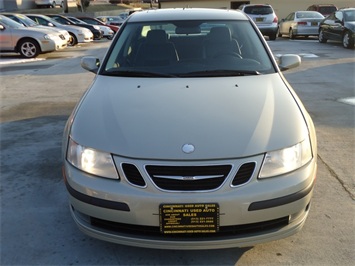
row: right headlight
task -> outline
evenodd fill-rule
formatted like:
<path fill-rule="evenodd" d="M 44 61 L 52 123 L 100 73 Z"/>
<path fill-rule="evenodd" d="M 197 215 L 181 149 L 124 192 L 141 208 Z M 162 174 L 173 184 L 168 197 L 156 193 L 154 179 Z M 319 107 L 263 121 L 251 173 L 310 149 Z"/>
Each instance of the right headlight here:
<path fill-rule="evenodd" d="M 99 151 L 95 149 L 83 146 L 75 142 L 70 138 L 69 139 L 66 157 L 68 161 L 74 166 L 79 169 L 90 174 L 98 176 L 103 177 L 114 179 L 119 179 L 119 177 L 112 157 L 110 153 Z"/>
<path fill-rule="evenodd" d="M 299 143 L 293 146 L 284 149 L 268 152 L 266 154 L 260 171 L 259 178 L 266 178 L 281 175 L 286 173 L 291 172 L 303 166 L 309 162 L 312 158 L 312 151 L 310 141 L 308 136 L 306 139 Z"/>

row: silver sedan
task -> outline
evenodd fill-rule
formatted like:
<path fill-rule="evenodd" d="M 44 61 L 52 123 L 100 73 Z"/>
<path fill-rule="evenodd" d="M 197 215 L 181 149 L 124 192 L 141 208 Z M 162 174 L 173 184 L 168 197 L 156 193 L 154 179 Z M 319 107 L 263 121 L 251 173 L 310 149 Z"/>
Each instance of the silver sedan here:
<path fill-rule="evenodd" d="M 37 56 L 41 53 L 49 52 L 63 48 L 58 46 L 58 44 L 64 45 L 66 48 L 66 42 L 61 39 L 56 33 L 33 28 L 28 28 L 0 14 L 0 52 L 11 52 L 20 53 L 24 57 L 29 58 L 33 58 Z"/>
<path fill-rule="evenodd" d="M 304 37 L 313 36 L 318 36 L 318 30 L 320 22 L 325 18 L 321 13 L 314 11 L 297 11 L 289 14 L 286 18 L 281 20 L 279 24 L 278 31 L 278 37 L 282 37 L 282 35 L 288 35 L 291 40 L 298 36 L 306 36 Z"/>
<path fill-rule="evenodd" d="M 124 27 L 117 33 L 103 61 L 93 57 L 82 58 L 82 66 L 97 75 L 67 121 L 63 138 L 63 174 L 69 197 L 71 214 L 78 227 L 85 233 L 96 238 L 121 244 L 162 249 L 211 249 L 250 246 L 287 237 L 299 231 L 304 224 L 309 213 L 317 169 L 317 150 L 315 130 L 312 119 L 281 71 L 300 65 L 300 57 L 296 55 L 282 55 L 277 64 L 258 28 L 245 13 L 235 10 L 203 9 L 185 8 L 181 9 L 161 9 L 135 13 L 128 17 Z"/>

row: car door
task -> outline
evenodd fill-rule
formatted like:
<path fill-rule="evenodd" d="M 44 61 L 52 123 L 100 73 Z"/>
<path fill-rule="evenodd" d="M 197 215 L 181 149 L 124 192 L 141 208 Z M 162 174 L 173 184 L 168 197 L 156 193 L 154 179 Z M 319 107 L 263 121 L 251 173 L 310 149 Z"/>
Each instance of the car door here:
<path fill-rule="evenodd" d="M 0 23 L 0 50 L 7 51 L 14 50 L 13 37 L 12 29 L 9 27 L 5 25 Z"/>
<path fill-rule="evenodd" d="M 344 20 L 343 13 L 340 11 L 336 11 L 334 17 L 334 19 L 332 25 L 329 29 L 329 32 L 331 39 L 337 40 L 341 40 L 342 39 L 342 35 L 344 28 Z"/>
<path fill-rule="evenodd" d="M 290 27 L 292 27 L 292 24 L 294 19 L 295 13 L 293 12 L 294 13 L 290 13 L 280 24 L 280 32 L 283 34 L 288 34 L 289 32 Z"/>

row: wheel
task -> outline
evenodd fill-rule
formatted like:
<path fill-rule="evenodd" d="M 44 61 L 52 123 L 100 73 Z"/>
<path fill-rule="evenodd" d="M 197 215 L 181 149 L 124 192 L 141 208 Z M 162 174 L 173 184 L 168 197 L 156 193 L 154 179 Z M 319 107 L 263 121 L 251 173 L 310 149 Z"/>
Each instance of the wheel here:
<path fill-rule="evenodd" d="M 343 46 L 343 47 L 349 49 L 354 47 L 354 40 L 351 36 L 351 33 L 348 31 L 346 31 L 343 36 L 342 42 Z"/>
<path fill-rule="evenodd" d="M 290 29 L 289 32 L 289 38 L 291 39 L 295 39 L 295 36 L 292 29 Z"/>
<path fill-rule="evenodd" d="M 271 34 L 273 35 L 269 35 L 269 40 L 276 40 L 276 34 Z"/>
<path fill-rule="evenodd" d="M 35 40 L 29 39 L 25 39 L 21 41 L 20 41 L 18 45 L 18 51 L 21 55 L 22 57 L 29 58 L 34 58 L 39 55 L 40 51 L 40 48 L 38 44 Z"/>
<path fill-rule="evenodd" d="M 74 34 L 70 32 L 69 33 L 71 37 L 68 44 L 70 46 L 75 46 L 78 42 L 76 37 L 75 34 Z"/>
<path fill-rule="evenodd" d="M 318 39 L 320 43 L 326 43 L 327 41 L 327 39 L 325 37 L 324 31 L 325 30 L 321 29 L 318 36 Z"/>

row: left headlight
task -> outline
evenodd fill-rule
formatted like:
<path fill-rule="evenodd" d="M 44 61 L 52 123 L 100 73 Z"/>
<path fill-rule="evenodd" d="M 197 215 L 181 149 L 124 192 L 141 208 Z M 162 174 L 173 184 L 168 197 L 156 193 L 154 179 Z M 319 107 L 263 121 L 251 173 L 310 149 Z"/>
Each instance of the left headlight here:
<path fill-rule="evenodd" d="M 114 179 L 119 179 L 119 177 L 114 163 L 111 154 L 80 145 L 69 138 L 68 146 L 67 151 L 66 157 L 69 162 L 74 166 L 79 169 L 83 171 L 97 176 L 109 178 Z"/>
<path fill-rule="evenodd" d="M 303 166 L 309 162 L 312 158 L 312 151 L 310 141 L 308 136 L 305 140 L 293 146 L 283 149 L 275 151 L 267 152 L 264 159 L 259 176 L 259 178 L 266 178 L 276 176 L 290 172 L 291 172 Z"/>
<path fill-rule="evenodd" d="M 49 40 L 49 39 L 53 40 L 57 37 L 55 35 L 51 34 L 46 34 L 45 36 L 44 34 L 44 39 Z"/>

